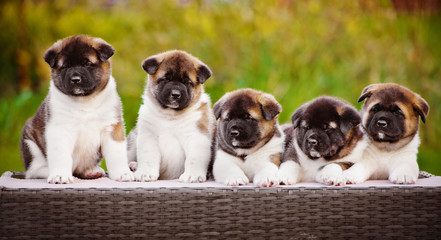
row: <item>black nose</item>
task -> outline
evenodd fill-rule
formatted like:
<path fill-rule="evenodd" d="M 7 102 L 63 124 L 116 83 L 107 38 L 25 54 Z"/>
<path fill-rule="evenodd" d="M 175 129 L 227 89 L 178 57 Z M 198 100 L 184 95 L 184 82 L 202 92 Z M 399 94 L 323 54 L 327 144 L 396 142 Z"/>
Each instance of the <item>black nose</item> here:
<path fill-rule="evenodd" d="M 381 119 L 379 120 L 378 120 L 376 124 L 377 124 L 378 127 L 383 127 L 381 128 L 387 127 L 388 124 L 386 120 Z"/>
<path fill-rule="evenodd" d="M 179 90 L 172 90 L 171 93 L 171 97 L 174 99 L 179 99 L 181 96 L 181 94 Z"/>
<path fill-rule="evenodd" d="M 81 77 L 79 76 L 74 76 L 71 78 L 71 82 L 75 84 L 82 82 L 81 81 Z"/>
<path fill-rule="evenodd" d="M 318 143 L 318 141 L 317 140 L 313 138 L 309 138 L 308 141 L 309 144 L 312 145 L 317 145 Z"/>
<path fill-rule="evenodd" d="M 230 137 L 238 137 L 240 135 L 240 131 L 239 130 L 237 127 L 233 127 L 231 128 L 229 133 Z"/>

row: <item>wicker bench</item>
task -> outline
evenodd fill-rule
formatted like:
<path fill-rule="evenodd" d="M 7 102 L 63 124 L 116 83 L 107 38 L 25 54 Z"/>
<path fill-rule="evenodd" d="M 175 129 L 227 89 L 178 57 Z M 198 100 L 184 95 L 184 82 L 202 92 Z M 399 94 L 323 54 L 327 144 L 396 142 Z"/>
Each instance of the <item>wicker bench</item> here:
<path fill-rule="evenodd" d="M 441 239 L 441 177 L 431 176 L 420 178 L 415 185 L 393 185 L 386 181 L 370 181 L 358 185 L 339 187 L 326 186 L 316 183 L 302 183 L 292 186 L 281 186 L 270 188 L 260 188 L 252 186 L 230 187 L 213 182 L 186 184 L 175 181 L 160 181 L 149 183 L 123 183 L 104 178 L 92 180 L 76 180 L 74 184 L 62 185 L 51 185 L 42 180 L 24 180 L 21 173 L 6 172 L 0 179 L 0 216 L 1 222 L 0 239 L 46 239 L 50 238 L 65 239 L 79 238 L 108 239 L 252 239 L 313 239 L 320 238 L 343 239 L 347 238 L 368 239 Z"/>

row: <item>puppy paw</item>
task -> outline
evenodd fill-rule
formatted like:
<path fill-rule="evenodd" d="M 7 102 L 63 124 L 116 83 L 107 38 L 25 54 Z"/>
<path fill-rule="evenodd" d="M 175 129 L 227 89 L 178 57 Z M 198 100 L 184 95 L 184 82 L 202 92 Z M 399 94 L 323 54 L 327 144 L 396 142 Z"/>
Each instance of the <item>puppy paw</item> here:
<path fill-rule="evenodd" d="M 256 186 L 261 187 L 271 187 L 279 185 L 279 182 L 277 177 L 275 176 L 256 176 L 255 178 L 254 176 L 253 182 Z"/>
<path fill-rule="evenodd" d="M 233 177 L 227 178 L 224 182 L 226 185 L 233 186 L 247 185 L 249 183 L 249 179 L 245 176 L 236 176 L 238 177 Z"/>
<path fill-rule="evenodd" d="M 93 179 L 103 177 L 105 175 L 105 171 L 100 167 L 98 166 L 94 166 L 94 167 L 87 169 L 82 173 L 78 175 L 80 176 L 78 177 L 89 179 Z"/>
<path fill-rule="evenodd" d="M 278 180 L 279 184 L 284 185 L 293 185 L 297 183 L 297 178 L 298 180 L 297 176 L 290 176 L 278 175 Z"/>
<path fill-rule="evenodd" d="M 134 162 L 130 162 L 129 165 L 129 167 L 132 172 L 136 172 L 138 165 L 138 163 L 133 161 Z"/>
<path fill-rule="evenodd" d="M 129 171 L 125 172 L 109 172 L 109 178 L 116 181 L 125 182 L 133 181 L 135 180 L 135 176 L 133 172 Z"/>
<path fill-rule="evenodd" d="M 51 184 L 64 184 L 73 183 L 74 181 L 74 177 L 71 175 L 61 175 L 55 174 L 48 177 L 47 182 Z"/>
<path fill-rule="evenodd" d="M 360 174 L 356 174 L 356 173 L 349 170 L 347 170 L 343 172 L 343 180 L 344 180 L 346 184 L 357 184 L 362 183 L 366 180 L 363 178 L 362 178 Z"/>
<path fill-rule="evenodd" d="M 280 169 L 277 174 L 277 179 L 279 183 L 280 184 L 289 185 L 293 185 L 297 183 L 298 181 L 298 177 L 297 173 L 293 172 L 285 171 L 282 169 Z"/>
<path fill-rule="evenodd" d="M 400 173 L 391 173 L 389 177 L 389 181 L 395 184 L 415 184 L 417 179 L 417 176 L 413 176 L 412 174 Z"/>
<path fill-rule="evenodd" d="M 346 184 L 346 182 L 343 176 L 343 171 L 341 167 L 339 165 L 335 164 L 329 164 L 324 167 L 321 171 L 319 171 L 316 177 L 316 181 L 322 183 L 329 185 L 340 186 L 342 186 Z"/>
<path fill-rule="evenodd" d="M 136 171 L 134 174 L 135 179 L 136 181 L 145 182 L 155 181 L 158 180 L 159 176 L 159 173 L 147 172 Z"/>
<path fill-rule="evenodd" d="M 185 172 L 179 177 L 179 181 L 189 183 L 204 182 L 206 179 L 206 174 L 204 173 L 200 173 L 198 174 Z"/>

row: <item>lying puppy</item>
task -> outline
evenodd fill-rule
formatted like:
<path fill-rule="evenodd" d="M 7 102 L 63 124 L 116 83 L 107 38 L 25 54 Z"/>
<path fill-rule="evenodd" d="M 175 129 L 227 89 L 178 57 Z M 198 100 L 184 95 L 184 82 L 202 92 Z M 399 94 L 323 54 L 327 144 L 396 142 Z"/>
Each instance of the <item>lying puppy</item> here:
<path fill-rule="evenodd" d="M 137 125 L 128 136 L 128 154 L 131 168 L 136 169 L 135 176 L 138 181 L 153 181 L 159 179 L 178 179 L 183 182 L 202 182 L 206 180 L 207 170 L 211 155 L 211 144 L 214 133 L 215 123 L 209 96 L 204 93 L 203 83 L 212 75 L 210 69 L 198 59 L 183 51 L 170 51 L 147 58 L 142 64 L 143 69 L 149 74 L 146 88 L 143 97 L 143 103 L 140 108 Z"/>
<path fill-rule="evenodd" d="M 105 157 L 110 179 L 128 181 L 133 180 L 134 176 L 127 165 L 127 157 L 123 118 L 120 98 L 116 90 L 116 84 L 114 79 L 111 75 L 111 67 L 109 58 L 114 54 L 114 48 L 102 39 L 78 35 L 58 41 L 45 52 L 44 59 L 51 67 L 51 80 L 48 94 L 35 115 L 27 121 L 23 129 L 21 139 L 21 153 L 26 171 L 26 178 L 47 178 L 48 183 L 70 183 L 74 181 L 73 175 L 83 178 L 95 178 L 103 176 L 105 172 L 99 166 L 100 160 Z"/>
<path fill-rule="evenodd" d="M 368 137 L 365 140 L 368 144 L 361 161 L 345 172 L 344 175 L 348 183 L 360 183 L 370 179 L 389 179 L 392 183 L 407 184 L 415 183 L 418 177 L 419 170 L 417 162 L 417 155 L 420 139 L 418 134 L 419 124 L 419 116 L 424 123 L 429 110 L 429 106 L 426 101 L 417 94 L 404 87 L 397 84 L 388 83 L 386 84 L 373 84 L 366 87 L 363 91 L 358 101 L 362 101 L 366 99 L 361 111 L 362 121 L 362 129 Z"/>
<path fill-rule="evenodd" d="M 293 123 L 286 126 L 283 125 L 286 136 L 284 153 L 282 157 L 280 169 L 278 174 L 280 182 L 288 185 L 306 181 L 316 181 L 322 183 L 334 185 L 344 185 L 343 171 L 351 166 L 360 159 L 363 150 L 366 146 L 366 142 L 362 141 L 363 135 L 358 126 L 361 121 L 361 119 L 356 109 L 346 102 L 338 98 L 322 96 L 304 104 L 294 112 L 291 118 Z"/>
<path fill-rule="evenodd" d="M 272 95 L 251 89 L 241 89 L 225 94 L 213 107 L 217 122 L 216 138 L 217 144 L 216 156 L 213 166 L 213 175 L 216 181 L 230 185 L 243 185 L 249 183 L 250 178 L 258 186 L 271 186 L 278 185 L 277 174 L 281 154 L 283 150 L 283 133 L 278 125 L 277 118 L 282 109 L 280 105 Z"/>

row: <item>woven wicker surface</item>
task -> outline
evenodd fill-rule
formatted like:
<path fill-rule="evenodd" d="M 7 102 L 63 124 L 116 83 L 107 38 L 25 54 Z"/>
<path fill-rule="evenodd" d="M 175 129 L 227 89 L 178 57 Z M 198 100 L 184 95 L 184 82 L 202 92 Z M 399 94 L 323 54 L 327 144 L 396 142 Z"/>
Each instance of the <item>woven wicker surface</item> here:
<path fill-rule="evenodd" d="M 0 193 L 0 239 L 45 239 L 49 238 L 66 239 L 74 238 L 115 239 L 239 239 L 312 239 L 321 238 L 344 239 L 438 239 L 441 235 L 441 186 L 400 186 L 392 187 L 294 187 L 261 188 L 251 187 L 205 187 L 123 188 L 81 188 L 51 189 L 1 188 Z"/>

